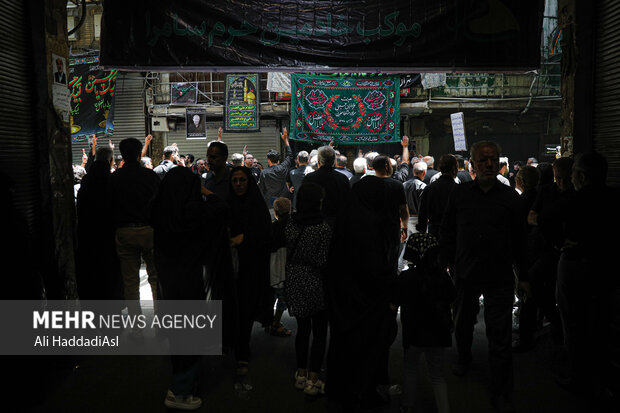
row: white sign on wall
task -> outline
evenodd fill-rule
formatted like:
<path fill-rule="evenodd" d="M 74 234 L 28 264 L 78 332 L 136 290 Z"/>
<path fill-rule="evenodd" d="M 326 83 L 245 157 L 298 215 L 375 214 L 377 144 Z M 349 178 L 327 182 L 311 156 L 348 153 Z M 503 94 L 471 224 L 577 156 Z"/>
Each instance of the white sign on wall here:
<path fill-rule="evenodd" d="M 461 112 L 450 114 L 452 124 L 453 136 L 455 148 L 455 151 L 467 151 L 466 140 L 464 122 L 464 114 L 465 113 Z"/>

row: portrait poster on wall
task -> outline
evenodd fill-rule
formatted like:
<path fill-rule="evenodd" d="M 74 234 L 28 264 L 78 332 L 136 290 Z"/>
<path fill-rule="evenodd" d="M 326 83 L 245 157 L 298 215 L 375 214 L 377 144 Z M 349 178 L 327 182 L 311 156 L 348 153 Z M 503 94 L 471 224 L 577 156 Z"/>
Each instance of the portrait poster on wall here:
<path fill-rule="evenodd" d="M 205 139 L 205 141 L 207 137 L 206 130 L 206 108 L 186 108 L 186 139 Z"/>

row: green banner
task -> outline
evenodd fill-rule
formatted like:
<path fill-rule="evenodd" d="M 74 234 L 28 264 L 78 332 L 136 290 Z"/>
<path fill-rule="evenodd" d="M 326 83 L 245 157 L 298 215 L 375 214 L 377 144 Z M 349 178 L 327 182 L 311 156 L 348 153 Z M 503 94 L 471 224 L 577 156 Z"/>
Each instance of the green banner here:
<path fill-rule="evenodd" d="M 291 112 L 291 122 L 289 135 L 291 139 L 302 141 L 331 142 L 346 144 L 364 144 L 400 142 L 399 116 L 400 100 L 400 81 L 399 77 L 375 76 L 352 77 L 346 76 L 316 76 L 291 74 L 292 95 Z"/>

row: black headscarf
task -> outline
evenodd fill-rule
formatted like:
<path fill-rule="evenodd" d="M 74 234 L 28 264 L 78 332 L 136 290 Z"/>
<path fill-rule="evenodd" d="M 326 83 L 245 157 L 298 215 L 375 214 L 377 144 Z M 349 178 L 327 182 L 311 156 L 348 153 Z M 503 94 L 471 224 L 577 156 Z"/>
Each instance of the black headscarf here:
<path fill-rule="evenodd" d="M 230 212 L 231 216 L 229 224 L 232 236 L 244 233 L 244 244 L 261 244 L 270 239 L 270 235 L 271 217 L 256 181 L 254 180 L 250 169 L 244 166 L 237 166 L 231 170 L 230 174 L 231 180 L 227 202 L 230 208 Z M 232 185 L 232 176 L 236 171 L 241 171 L 246 175 L 247 181 L 247 190 L 245 194 L 241 195 L 236 195 Z"/>
<path fill-rule="evenodd" d="M 177 167 L 170 170 L 163 179 L 151 210 L 151 217 L 154 227 L 170 233 L 199 231 L 205 222 L 204 207 L 200 187 L 200 178 L 187 168 Z"/>
<path fill-rule="evenodd" d="M 324 218 L 322 212 L 322 204 L 325 197 L 325 192 L 321 186 L 310 181 L 309 183 L 304 183 L 299 189 L 297 195 L 297 209 L 292 217 L 294 222 L 302 226 L 311 225 L 315 225 L 323 222 Z"/>

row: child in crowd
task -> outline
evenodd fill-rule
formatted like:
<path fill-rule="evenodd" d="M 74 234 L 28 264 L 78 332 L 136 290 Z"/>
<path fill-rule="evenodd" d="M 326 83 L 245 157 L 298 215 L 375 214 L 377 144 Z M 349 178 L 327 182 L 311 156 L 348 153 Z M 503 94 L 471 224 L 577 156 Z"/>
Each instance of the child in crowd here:
<path fill-rule="evenodd" d="M 271 249 L 270 266 L 270 280 L 277 302 L 272 324 L 268 329 L 271 335 L 282 337 L 287 337 L 291 335 L 292 331 L 284 327 L 281 321 L 282 315 L 287 308 L 284 298 L 284 288 L 286 257 L 286 240 L 284 230 L 289 220 L 291 212 L 291 201 L 283 196 L 275 200 L 273 204 L 273 211 L 275 219 L 272 224 L 272 231 L 274 238 L 274 242 Z"/>
<path fill-rule="evenodd" d="M 452 319 L 450 305 L 456 297 L 456 292 L 452 281 L 447 271 L 439 265 L 439 245 L 435 236 L 427 233 L 415 233 L 410 236 L 404 254 L 404 259 L 409 261 L 409 269 L 401 273 L 395 284 L 392 297 L 393 306 L 401 306 L 402 337 L 404 352 L 403 413 L 413 412 L 418 369 L 421 355 L 424 354 L 431 383 L 434 391 L 438 413 L 450 413 L 444 372 L 445 356 L 445 348 L 451 346 Z"/>

